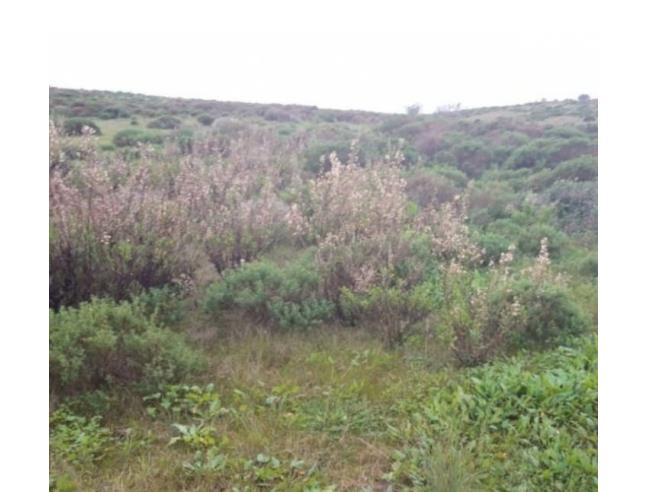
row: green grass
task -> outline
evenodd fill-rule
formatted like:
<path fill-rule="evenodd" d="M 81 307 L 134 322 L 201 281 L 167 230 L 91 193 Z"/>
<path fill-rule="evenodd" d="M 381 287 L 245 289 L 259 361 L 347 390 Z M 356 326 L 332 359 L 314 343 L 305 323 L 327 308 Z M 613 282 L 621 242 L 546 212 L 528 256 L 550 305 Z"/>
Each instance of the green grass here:
<path fill-rule="evenodd" d="M 390 353 L 365 333 L 324 327 L 308 335 L 251 333 L 224 340 L 207 331 L 193 334 L 209 355 L 210 368 L 197 379 L 148 396 L 122 393 L 84 398 L 68 405 L 74 414 L 105 414 L 101 424 L 111 430 L 112 440 L 100 450 L 91 443 L 74 449 L 92 449 L 94 459 L 85 460 L 76 453 L 74 461 L 56 447 L 51 448 L 50 475 L 61 484 L 73 483 L 82 490 L 310 490 L 385 490 L 391 483 L 399 490 L 594 490 L 596 486 L 596 339 L 576 340 L 574 348 L 560 348 L 551 352 L 521 356 L 472 370 L 434 369 L 434 350 L 406 348 Z"/>

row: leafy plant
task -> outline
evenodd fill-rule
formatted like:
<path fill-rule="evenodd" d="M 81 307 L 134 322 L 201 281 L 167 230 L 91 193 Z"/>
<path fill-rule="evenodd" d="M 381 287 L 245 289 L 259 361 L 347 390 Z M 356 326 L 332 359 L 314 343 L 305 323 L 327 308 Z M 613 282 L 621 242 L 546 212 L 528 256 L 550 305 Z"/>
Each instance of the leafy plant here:
<path fill-rule="evenodd" d="M 221 401 L 219 395 L 214 390 L 214 384 L 209 384 L 205 386 L 189 385 L 168 385 L 158 392 L 145 396 L 143 401 L 147 403 L 147 412 L 153 417 L 157 416 L 160 411 L 165 412 L 174 417 L 181 416 L 189 416 L 197 418 L 206 419 L 221 415 L 228 411 L 221 406 Z"/>
<path fill-rule="evenodd" d="M 175 380 L 190 373 L 201 365 L 201 357 L 186 344 L 182 336 L 159 326 L 147 316 L 137 304 L 98 299 L 94 299 L 90 302 L 83 303 L 77 308 L 62 308 L 58 313 L 50 309 L 50 381 L 54 389 L 63 393 L 68 393 L 97 388 L 109 385 L 134 383 L 141 386 L 149 387 Z"/>
<path fill-rule="evenodd" d="M 291 263 L 283 268 L 269 262 L 260 261 L 246 264 L 239 269 L 226 272 L 222 281 L 213 284 L 207 290 L 204 304 L 206 311 L 216 317 L 225 309 L 237 308 L 260 320 L 273 321 L 283 328 L 308 328 L 329 318 L 332 313 L 332 304 L 324 299 L 318 297 L 319 279 L 316 271 L 308 261 L 299 261 Z"/>
<path fill-rule="evenodd" d="M 101 417 L 97 416 L 89 418 L 73 414 L 66 407 L 61 407 L 50 416 L 50 450 L 57 456 L 76 466 L 86 466 L 94 464 L 103 459 L 108 451 L 113 440 L 110 430 L 101 425 Z"/>

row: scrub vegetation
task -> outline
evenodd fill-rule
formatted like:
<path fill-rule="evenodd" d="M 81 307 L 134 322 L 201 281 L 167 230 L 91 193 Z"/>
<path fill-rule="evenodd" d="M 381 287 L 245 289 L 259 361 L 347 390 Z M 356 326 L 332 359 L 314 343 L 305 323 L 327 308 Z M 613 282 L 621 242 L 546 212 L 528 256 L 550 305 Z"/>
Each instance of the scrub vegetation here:
<path fill-rule="evenodd" d="M 424 114 L 418 108 L 401 115 L 319 109 L 315 107 L 234 103 L 50 88 L 50 490 L 239 490 L 334 491 L 407 490 L 456 491 L 597 490 L 597 101 L 589 98 Z"/>

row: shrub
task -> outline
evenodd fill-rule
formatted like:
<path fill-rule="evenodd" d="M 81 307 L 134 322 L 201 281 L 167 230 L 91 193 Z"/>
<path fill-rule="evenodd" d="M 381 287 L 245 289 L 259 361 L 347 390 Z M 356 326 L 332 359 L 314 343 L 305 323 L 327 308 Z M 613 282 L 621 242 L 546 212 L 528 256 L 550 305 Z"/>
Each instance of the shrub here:
<path fill-rule="evenodd" d="M 215 119 L 213 116 L 206 114 L 202 114 L 198 116 L 197 117 L 198 122 L 204 126 L 211 126 Z"/>
<path fill-rule="evenodd" d="M 114 151 L 116 148 L 114 144 L 108 143 L 103 143 L 105 144 L 100 144 L 99 149 L 103 151 Z"/>
<path fill-rule="evenodd" d="M 422 108 L 421 104 L 416 103 L 411 105 L 410 105 L 405 108 L 408 116 L 417 116 L 420 112 Z"/>
<path fill-rule="evenodd" d="M 343 315 L 349 320 L 358 321 L 370 329 L 380 330 L 380 335 L 386 346 L 390 348 L 402 343 L 413 328 L 416 323 L 423 320 L 432 312 L 434 303 L 434 290 L 432 284 L 421 284 L 410 290 L 406 290 L 398 286 L 394 287 L 372 287 L 363 292 L 354 292 L 346 288 L 342 288 L 340 302 Z"/>
<path fill-rule="evenodd" d="M 334 153 L 343 163 L 348 160 L 351 148 L 348 142 L 333 142 L 331 143 L 319 143 L 311 145 L 306 151 L 305 156 L 305 169 L 314 174 L 326 173 L 330 171 L 332 163 L 330 157 Z"/>
<path fill-rule="evenodd" d="M 416 203 L 420 207 L 425 208 L 431 205 L 437 206 L 445 202 L 451 201 L 455 196 L 459 194 L 459 190 L 451 180 L 446 177 L 424 168 L 419 168 L 406 177 L 407 183 L 405 191 L 409 199 Z"/>
<path fill-rule="evenodd" d="M 101 135 L 101 131 L 95 122 L 89 119 L 85 118 L 69 118 L 64 122 L 63 127 L 63 131 L 65 135 L 70 136 L 75 136 L 82 135 L 88 128 L 94 135 Z"/>
<path fill-rule="evenodd" d="M 175 326 L 185 318 L 187 309 L 186 302 L 182 295 L 181 287 L 177 284 L 173 285 L 166 285 L 162 287 L 149 289 L 133 298 L 133 301 L 141 307 L 145 315 L 151 318 L 152 321 L 158 324 L 169 327 Z"/>
<path fill-rule="evenodd" d="M 162 116 L 155 119 L 148 123 L 147 127 L 155 129 L 176 129 L 180 127 L 182 123 L 180 119 L 172 116 Z"/>
<path fill-rule="evenodd" d="M 450 151 L 454 154 L 458 168 L 462 171 L 469 177 L 474 178 L 479 176 L 493 164 L 494 156 L 493 150 L 485 143 L 479 140 L 467 140 L 463 139 L 458 143 L 453 145 Z"/>
<path fill-rule="evenodd" d="M 567 340 L 574 336 L 584 333 L 587 327 L 587 323 L 585 315 L 579 307 L 569 297 L 564 287 L 551 283 L 538 284 L 529 279 L 522 279 L 512 285 L 510 296 L 515 296 L 524 309 L 523 321 L 512 338 L 512 343 L 516 346 L 526 347 L 554 345 Z M 501 306 L 501 299 L 494 299 L 494 306 Z"/>
<path fill-rule="evenodd" d="M 50 384 L 56 391 L 66 394 L 118 384 L 135 384 L 143 388 L 153 388 L 163 383 L 177 380 L 189 374 L 200 365 L 200 356 L 187 345 L 181 336 L 157 325 L 152 319 L 145 315 L 144 310 L 140 304 L 96 299 L 80 304 L 79 308 L 62 308 L 58 313 L 50 309 Z"/>
<path fill-rule="evenodd" d="M 566 161 L 562 162 L 552 170 L 545 170 L 532 176 L 530 180 L 533 187 L 538 190 L 544 189 L 559 181 L 576 181 L 581 182 L 592 181 L 596 181 L 598 177 L 598 168 L 596 156 L 582 156 Z"/>
<path fill-rule="evenodd" d="M 286 122 L 292 121 L 295 119 L 289 110 L 278 107 L 271 107 L 264 111 L 263 115 L 265 119 L 269 121 Z"/>
<path fill-rule="evenodd" d="M 511 244 L 510 240 L 500 234 L 489 232 L 480 235 L 477 240 L 478 246 L 482 249 L 483 255 L 483 261 L 487 264 L 492 261 L 494 262 L 498 261 L 502 254 L 506 252 Z"/>
<path fill-rule="evenodd" d="M 548 224 L 536 223 L 522 228 L 517 243 L 517 249 L 522 253 L 533 256 L 539 254 L 541 241 L 544 237 L 548 239 L 549 254 L 553 257 L 559 257 L 567 243 L 567 237 L 564 233 Z"/>
<path fill-rule="evenodd" d="M 134 128 L 127 128 L 116 133 L 113 138 L 113 142 L 116 147 L 136 146 L 139 143 L 160 144 L 164 141 L 162 135 L 161 135 Z"/>
<path fill-rule="evenodd" d="M 212 284 L 207 291 L 204 304 L 205 310 L 213 316 L 217 316 L 227 309 L 238 309 L 260 321 L 273 321 L 283 328 L 307 328 L 330 318 L 334 309 L 331 303 L 319 297 L 319 277 L 313 265 L 303 261 L 292 263 L 282 268 L 275 264 L 263 261 L 257 261 L 226 272 L 222 281 Z"/>
<path fill-rule="evenodd" d="M 541 242 L 540 251 L 533 265 L 515 274 L 511 272 L 510 265 L 513 260 L 513 249 L 502 255 L 499 262 L 491 265 L 486 273 L 466 271 L 452 262 L 443 270 L 442 281 L 443 301 L 439 308 L 440 336 L 450 341 L 451 347 L 458 361 L 463 365 L 479 365 L 512 347 L 548 346 L 584 332 L 587 327 L 586 317 L 567 295 L 567 291 L 561 276 L 551 273 L 548 243 L 545 237 Z"/>
<path fill-rule="evenodd" d="M 93 296 L 107 296 L 117 299 L 124 299 L 147 288 L 163 286 L 193 271 L 201 255 L 195 246 L 197 232 L 196 225 L 186 218 L 187 206 L 162 197 L 155 186 L 145 167 L 134 169 L 122 166 L 112 167 L 104 163 L 87 162 L 74 173 L 65 174 L 53 172 L 50 177 L 50 306 L 74 305 Z"/>
<path fill-rule="evenodd" d="M 102 119 L 107 119 L 126 118 L 130 116 L 129 111 L 123 108 L 119 107 L 108 107 L 103 109 L 98 113 L 98 117 Z"/>
<path fill-rule="evenodd" d="M 591 147 L 589 139 L 582 137 L 576 137 L 567 139 L 557 138 L 545 138 L 533 140 L 529 143 L 515 149 L 504 164 L 508 168 L 512 169 L 529 168 L 537 168 L 545 166 L 553 167 L 560 162 L 574 158 L 589 151 Z"/>
<path fill-rule="evenodd" d="M 548 201 L 555 206 L 560 225 L 568 232 L 593 231 L 597 231 L 598 213 L 598 195 L 597 182 L 593 181 L 582 182 L 566 181 L 557 181 L 550 188 L 545 191 L 545 195 Z"/>

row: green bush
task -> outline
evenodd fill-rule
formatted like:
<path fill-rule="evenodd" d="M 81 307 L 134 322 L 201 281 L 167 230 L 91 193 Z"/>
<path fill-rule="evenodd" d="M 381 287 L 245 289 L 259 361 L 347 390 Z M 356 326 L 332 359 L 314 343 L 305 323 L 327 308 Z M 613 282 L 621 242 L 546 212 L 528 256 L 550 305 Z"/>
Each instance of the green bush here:
<path fill-rule="evenodd" d="M 133 301 L 143 308 L 142 309 L 145 315 L 150 317 L 153 321 L 164 326 L 171 327 L 180 323 L 185 317 L 187 313 L 187 308 L 185 299 L 183 299 L 179 289 L 168 285 L 158 288 L 152 288 L 134 297 Z"/>
<path fill-rule="evenodd" d="M 454 155 L 457 163 L 457 167 L 468 176 L 474 178 L 479 176 L 489 167 L 493 165 L 494 157 L 494 152 L 487 144 L 479 140 L 473 139 L 462 139 L 461 141 L 453 145 L 450 150 Z"/>
<path fill-rule="evenodd" d="M 333 305 L 319 296 L 319 276 L 312 265 L 304 261 L 292 263 L 284 267 L 265 261 L 259 261 L 246 264 L 235 270 L 230 270 L 225 273 L 223 280 L 213 284 L 208 288 L 204 303 L 205 312 L 217 317 L 226 309 L 238 309 L 260 321 L 272 321 L 285 328 L 307 328 L 330 318 L 333 312 Z"/>
<path fill-rule="evenodd" d="M 354 292 L 344 286 L 341 291 L 340 302 L 342 313 L 347 320 L 359 322 L 371 329 L 379 329 L 381 338 L 387 347 L 393 347 L 404 342 L 405 338 L 410 334 L 415 324 L 426 318 L 433 310 L 435 298 L 433 284 L 425 283 L 408 290 L 397 287 L 374 287 L 362 292 Z"/>
<path fill-rule="evenodd" d="M 482 249 L 484 261 L 487 265 L 490 261 L 497 262 L 502 254 L 506 252 L 511 244 L 511 241 L 502 235 L 495 233 L 486 233 L 478 236 L 478 246 Z"/>
<path fill-rule="evenodd" d="M 130 112 L 124 108 L 118 107 L 108 107 L 103 109 L 98 113 L 98 117 L 102 119 L 107 119 L 126 118 L 130 116 Z"/>
<path fill-rule="evenodd" d="M 563 342 L 574 336 L 583 334 L 588 326 L 587 318 L 581 309 L 568 295 L 564 287 L 550 283 L 539 283 L 527 278 L 523 278 L 514 283 L 506 292 L 499 292 L 492 299 L 492 306 L 494 310 L 515 298 L 522 307 L 524 314 L 520 323 L 511 338 L 512 345 L 516 347 L 544 347 Z"/>
<path fill-rule="evenodd" d="M 65 135 L 71 136 L 75 136 L 82 135 L 84 128 L 88 128 L 92 130 L 95 135 L 101 135 L 101 131 L 95 122 L 90 119 L 84 118 L 69 118 L 64 122 L 63 127 L 63 131 Z"/>
<path fill-rule="evenodd" d="M 180 119 L 172 116 L 162 116 L 155 119 L 148 123 L 147 127 L 155 129 L 176 129 L 180 127 L 182 123 Z"/>
<path fill-rule="evenodd" d="M 545 198 L 555 206 L 558 218 L 558 221 L 562 228 L 568 232 L 585 231 L 597 231 L 598 227 L 598 185 L 596 181 L 574 182 L 576 181 L 557 181 L 550 188 L 545 191 Z"/>
<path fill-rule="evenodd" d="M 554 137 L 552 138 L 544 138 L 533 140 L 529 143 L 515 149 L 504 164 L 508 169 L 533 168 L 539 168 L 545 166 L 553 167 L 558 163 L 567 160 L 572 159 L 588 151 L 591 145 L 589 139 L 584 137 L 575 137 L 566 139 Z"/>
<path fill-rule="evenodd" d="M 579 182 L 596 181 L 598 177 L 598 167 L 596 157 L 587 155 L 562 162 L 552 170 L 544 170 L 533 175 L 529 180 L 534 189 L 541 190 L 549 187 L 553 184 L 559 181 L 574 181 Z"/>
<path fill-rule="evenodd" d="M 200 356 L 189 347 L 181 336 L 157 325 L 150 317 L 146 316 L 143 307 L 136 303 L 123 302 L 119 304 L 111 300 L 94 299 L 89 302 L 83 303 L 77 308 L 62 308 L 58 313 L 50 309 L 50 382 L 53 389 L 66 394 L 118 384 L 135 384 L 144 388 L 151 388 L 163 383 L 178 380 L 191 372 L 200 365 Z"/>
<path fill-rule="evenodd" d="M 140 143 L 160 144 L 164 141 L 162 135 L 157 134 L 134 128 L 127 128 L 116 133 L 113 138 L 113 142 L 116 147 L 121 147 L 134 146 Z"/>
<path fill-rule="evenodd" d="M 536 223 L 530 226 L 521 228 L 517 243 L 517 247 L 520 252 L 532 256 L 538 255 L 541 240 L 544 238 L 548 239 L 549 252 L 552 257 L 556 258 L 561 255 L 567 243 L 567 237 L 564 233 L 548 224 Z"/>
<path fill-rule="evenodd" d="M 204 126 L 211 126 L 215 119 L 213 116 L 206 114 L 202 114 L 198 116 L 197 117 L 198 122 Z"/>

